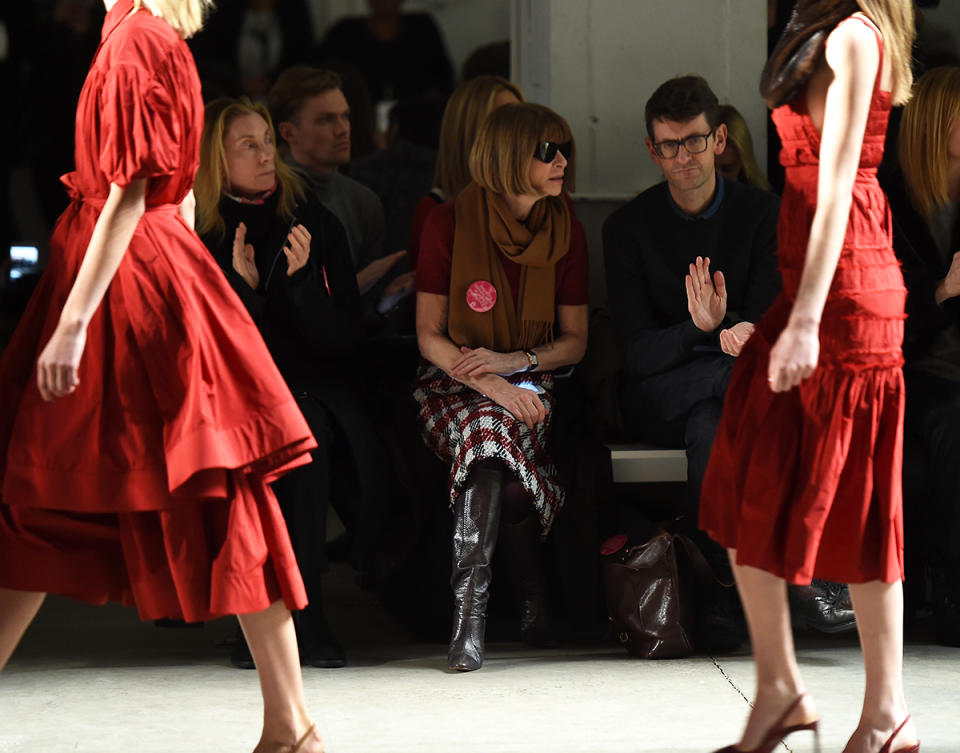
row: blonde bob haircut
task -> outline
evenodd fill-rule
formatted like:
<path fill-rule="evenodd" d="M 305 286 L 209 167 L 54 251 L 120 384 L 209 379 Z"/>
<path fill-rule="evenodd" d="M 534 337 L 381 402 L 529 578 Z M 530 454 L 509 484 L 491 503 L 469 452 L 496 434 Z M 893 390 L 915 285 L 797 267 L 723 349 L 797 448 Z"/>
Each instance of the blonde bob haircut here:
<path fill-rule="evenodd" d="M 883 56 L 888 57 L 891 63 L 892 82 L 891 89 L 893 106 L 904 105 L 910 98 L 913 81 L 912 66 L 912 49 L 916 34 L 915 25 L 914 0 L 856 0 L 862 10 L 879 29 L 883 38 Z"/>
<path fill-rule="evenodd" d="M 899 134 L 899 160 L 910 199 L 917 210 L 929 222 L 937 206 L 949 201 L 947 169 L 948 159 L 947 149 L 951 130 L 960 120 L 960 66 L 944 66 L 930 69 L 918 81 L 911 99 L 904 108 Z"/>
<path fill-rule="evenodd" d="M 212 101 L 205 107 L 205 121 L 201 139 L 199 164 L 195 179 L 194 190 L 196 200 L 197 232 L 202 235 L 213 231 L 221 241 L 226 234 L 226 225 L 219 209 L 221 199 L 230 187 L 224 143 L 230 125 L 237 117 L 254 114 L 260 116 L 266 123 L 275 145 L 276 136 L 272 120 L 266 107 L 245 97 L 236 99 L 222 98 Z M 301 180 L 285 162 L 276 155 L 275 165 L 279 196 L 277 214 L 286 221 L 292 219 L 298 203 L 305 198 L 305 190 Z"/>
<path fill-rule="evenodd" d="M 201 30 L 207 13 L 213 6 L 213 0 L 134 0 L 134 11 L 145 8 L 151 13 L 167 22 L 182 38 L 186 39 L 191 37 Z"/>
<path fill-rule="evenodd" d="M 507 79 L 494 75 L 482 75 L 460 84 L 451 95 L 446 106 L 441 124 L 434 180 L 434 186 L 442 190 L 445 200 L 452 200 L 471 180 L 469 165 L 470 152 L 482 124 L 493 109 L 495 98 L 504 91 L 512 94 L 521 102 L 525 101 L 521 90 Z"/>
<path fill-rule="evenodd" d="M 733 105 L 720 105 L 718 109 L 718 121 L 726 125 L 728 145 L 732 145 L 736 149 L 740 159 L 742 176 L 747 183 L 764 190 L 770 190 L 770 183 L 758 163 L 753 148 L 752 139 L 748 125 L 738 110 Z"/>
<path fill-rule="evenodd" d="M 564 190 L 574 190 L 575 180 L 576 148 L 569 125 L 563 118 L 547 107 L 531 103 L 516 103 L 502 106 L 491 113 L 481 127 L 470 154 L 469 167 L 473 181 L 490 191 L 502 195 L 528 195 L 535 192 L 528 175 L 537 145 L 544 141 L 571 142 L 571 150 L 565 173 Z"/>

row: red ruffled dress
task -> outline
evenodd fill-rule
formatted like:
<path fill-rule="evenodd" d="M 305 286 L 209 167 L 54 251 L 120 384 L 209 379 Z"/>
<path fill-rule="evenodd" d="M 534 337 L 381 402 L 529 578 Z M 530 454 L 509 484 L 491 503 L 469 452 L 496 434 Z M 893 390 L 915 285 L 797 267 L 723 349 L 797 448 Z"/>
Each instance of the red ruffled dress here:
<path fill-rule="evenodd" d="M 178 214 L 178 206 L 192 187 L 204 114 L 199 82 L 188 46 L 167 24 L 144 9 L 132 14 L 133 0 L 119 0 L 106 16 L 101 42 L 78 103 L 75 171 L 63 179 L 73 200 L 53 230 L 49 265 L 0 363 L 0 587 L 49 592 L 97 604 L 112 600 L 136 606 L 144 619 L 171 617 L 197 620 L 262 610 L 281 597 L 292 610 L 306 606 L 306 597 L 282 515 L 267 481 L 307 461 L 315 442 L 255 326 L 205 246 Z M 122 187 L 146 178 L 146 210 L 104 299 L 89 324 L 76 392 L 45 404 L 36 385 L 36 360 L 54 330 L 112 182 Z"/>
<path fill-rule="evenodd" d="M 891 210 L 875 176 L 882 157 L 891 98 L 879 88 L 879 73 L 871 101 L 846 237 L 820 324 L 820 363 L 812 376 L 787 393 L 772 393 L 767 382 L 769 352 L 787 322 L 798 288 L 817 197 L 819 134 L 806 109 L 805 92 L 772 114 L 783 144 L 780 159 L 787 172 L 778 225 L 778 255 L 784 288 L 746 345 L 734 369 L 703 485 L 700 526 L 724 547 L 737 549 L 737 563 L 761 568 L 796 584 L 807 584 L 814 577 L 840 582 L 896 581 L 903 577 L 901 470 L 904 399 L 902 347 L 906 290 L 892 246 Z M 867 23 L 854 16 L 842 23 Z"/>

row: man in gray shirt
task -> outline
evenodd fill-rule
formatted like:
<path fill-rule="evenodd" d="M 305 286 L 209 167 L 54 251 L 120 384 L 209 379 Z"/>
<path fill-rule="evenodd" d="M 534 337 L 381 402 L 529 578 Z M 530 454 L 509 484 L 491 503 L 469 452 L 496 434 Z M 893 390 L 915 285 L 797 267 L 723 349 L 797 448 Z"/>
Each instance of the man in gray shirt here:
<path fill-rule="evenodd" d="M 268 104 L 280 138 L 285 145 L 284 153 L 287 161 L 306 181 L 319 201 L 339 218 L 346 232 L 361 294 L 371 290 L 397 262 L 406 256 L 404 250 L 383 257 L 384 213 L 380 200 L 373 191 L 339 172 L 338 168 L 350 161 L 351 147 L 350 108 L 341 89 L 342 81 L 338 73 L 300 64 L 284 71 L 269 92 Z M 382 312 L 389 300 L 412 291 L 412 276 L 402 275 L 384 289 L 378 307 Z"/>

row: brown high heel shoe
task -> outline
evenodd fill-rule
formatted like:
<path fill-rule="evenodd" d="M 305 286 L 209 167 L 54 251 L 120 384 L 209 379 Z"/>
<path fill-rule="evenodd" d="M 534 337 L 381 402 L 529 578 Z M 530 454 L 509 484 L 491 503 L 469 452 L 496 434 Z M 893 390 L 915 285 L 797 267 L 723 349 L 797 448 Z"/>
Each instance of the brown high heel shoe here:
<path fill-rule="evenodd" d="M 793 725 L 787 727 L 783 726 L 788 717 L 807 695 L 806 691 L 799 695 L 788 707 L 778 720 L 765 735 L 759 745 L 748 751 L 742 750 L 733 745 L 715 751 L 715 753 L 771 753 L 783 739 L 794 732 L 807 731 L 813 731 L 815 739 L 815 753 L 820 753 L 819 730 L 819 719 L 805 724 Z M 896 753 L 912 753 L 912 751 L 899 751 Z M 889 750 L 883 750 L 879 753 L 889 753 Z"/>
<path fill-rule="evenodd" d="M 894 739 L 904 727 L 911 720 L 911 715 L 907 714 L 906 718 L 902 722 L 891 735 L 878 753 L 891 753 L 891 746 Z M 910 747 L 901 748 L 892 753 L 919 753 L 920 749 L 920 741 Z"/>

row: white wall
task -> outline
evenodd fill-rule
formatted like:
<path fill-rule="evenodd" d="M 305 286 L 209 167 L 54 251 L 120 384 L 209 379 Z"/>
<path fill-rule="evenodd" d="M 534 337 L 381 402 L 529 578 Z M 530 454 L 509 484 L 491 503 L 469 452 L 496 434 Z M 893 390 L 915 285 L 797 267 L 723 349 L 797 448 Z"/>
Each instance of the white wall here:
<path fill-rule="evenodd" d="M 487 43 L 509 39 L 510 33 L 510 0 L 405 0 L 403 10 L 408 12 L 423 11 L 429 12 L 437 22 L 444 37 L 457 79 L 464 61 L 474 49 Z M 347 15 L 364 15 L 367 11 L 367 0 L 311 0 L 316 39 L 321 39 L 324 33 L 334 22 Z"/>
<path fill-rule="evenodd" d="M 722 102 L 734 103 L 749 123 L 760 163 L 765 163 L 765 105 L 758 93 L 759 76 L 766 59 L 766 0 L 513 0 L 513 29 L 520 44 L 515 46 L 513 76 L 530 99 L 551 106 L 569 120 L 577 141 L 579 153 L 577 195 L 587 198 L 623 199 L 661 179 L 645 148 L 644 104 L 656 87 L 670 77 L 690 73 L 703 74 Z"/>

